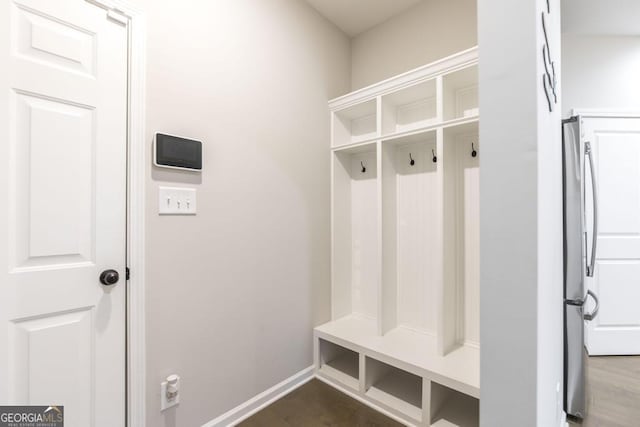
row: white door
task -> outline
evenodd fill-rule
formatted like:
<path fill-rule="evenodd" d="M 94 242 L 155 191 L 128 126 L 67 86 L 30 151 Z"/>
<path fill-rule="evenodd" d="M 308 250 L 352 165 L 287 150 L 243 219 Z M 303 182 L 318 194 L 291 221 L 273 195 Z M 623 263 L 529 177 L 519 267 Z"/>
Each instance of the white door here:
<path fill-rule="evenodd" d="M 640 354 L 640 118 L 584 118 L 582 127 L 584 141 L 590 141 L 593 149 L 599 202 L 597 256 L 593 279 L 588 279 L 587 284 L 599 298 L 600 304 L 599 313 L 593 321 L 586 323 L 586 344 L 589 355 L 623 355 Z M 587 228 L 590 241 L 593 219 L 590 179 L 587 179 L 586 199 L 587 215 Z M 590 298 L 586 311 L 593 311 L 593 302 Z M 591 245 L 589 241 L 587 254 L 591 254 Z"/>
<path fill-rule="evenodd" d="M 0 404 L 64 405 L 66 427 L 112 427 L 123 426 L 125 421 L 125 300 L 127 60 L 127 28 L 108 17 L 106 11 L 83 0 L 2 0 L 0 4 Z M 119 282 L 109 287 L 99 282 L 101 271 L 114 268 L 120 275 Z"/>

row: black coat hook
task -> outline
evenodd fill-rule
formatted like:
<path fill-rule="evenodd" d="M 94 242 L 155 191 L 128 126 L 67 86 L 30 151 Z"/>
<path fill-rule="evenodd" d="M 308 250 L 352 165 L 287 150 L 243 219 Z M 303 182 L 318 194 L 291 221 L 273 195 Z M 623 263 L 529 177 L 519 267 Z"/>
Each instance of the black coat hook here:
<path fill-rule="evenodd" d="M 361 161 L 361 168 L 362 166 L 361 172 L 364 173 L 366 172 L 366 168 L 364 164 L 363 165 L 363 161 Z"/>
<path fill-rule="evenodd" d="M 472 147 L 472 149 L 471 156 L 475 158 L 476 156 L 477 158 L 477 152 L 474 146 L 474 143 L 471 143 Z"/>
<path fill-rule="evenodd" d="M 433 155 L 432 159 L 433 163 L 437 163 L 437 157 L 435 153 L 435 151 L 436 150 L 432 149 L 432 157 Z"/>
<path fill-rule="evenodd" d="M 409 153 L 410 163 L 411 166 L 414 166 L 415 165 L 415 161 L 412 157 L 412 155 L 413 154 Z"/>

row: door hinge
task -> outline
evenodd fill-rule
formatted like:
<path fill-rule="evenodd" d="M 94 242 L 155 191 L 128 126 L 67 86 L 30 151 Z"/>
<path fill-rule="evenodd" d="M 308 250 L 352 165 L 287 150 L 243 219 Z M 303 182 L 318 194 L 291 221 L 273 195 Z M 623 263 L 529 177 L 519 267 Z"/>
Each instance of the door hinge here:
<path fill-rule="evenodd" d="M 119 10 L 115 9 L 111 9 L 107 10 L 107 15 L 108 19 L 110 19 L 122 25 L 126 26 L 128 22 L 128 18 L 122 13 Z"/>
<path fill-rule="evenodd" d="M 130 268 L 128 267 L 126 267 L 125 272 L 125 278 L 127 281 L 130 280 Z"/>
<path fill-rule="evenodd" d="M 118 9 L 111 0 L 86 0 L 86 1 L 106 10 L 107 14 L 107 18 L 125 26 L 128 24 L 128 18 L 125 13 Z"/>

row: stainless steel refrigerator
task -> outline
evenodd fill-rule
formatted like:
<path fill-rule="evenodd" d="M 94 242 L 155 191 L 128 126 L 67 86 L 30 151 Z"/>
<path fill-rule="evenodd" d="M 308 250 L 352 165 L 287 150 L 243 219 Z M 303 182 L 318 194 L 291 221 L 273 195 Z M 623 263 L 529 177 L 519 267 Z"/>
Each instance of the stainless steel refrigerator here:
<path fill-rule="evenodd" d="M 585 277 L 592 277 L 594 273 L 597 245 L 598 209 L 597 184 L 593 166 L 594 160 L 590 142 L 581 137 L 581 118 L 577 116 L 562 121 L 564 222 L 564 409 L 570 418 L 581 419 L 586 416 L 586 351 L 584 345 L 584 335 L 585 321 L 590 321 L 597 315 L 598 307 L 597 296 L 585 286 Z M 595 300 L 595 308 L 589 314 L 585 310 L 586 299 L 590 296 Z M 592 214 L 590 224 L 587 224 L 586 211 L 587 193 L 591 196 L 589 202 Z"/>

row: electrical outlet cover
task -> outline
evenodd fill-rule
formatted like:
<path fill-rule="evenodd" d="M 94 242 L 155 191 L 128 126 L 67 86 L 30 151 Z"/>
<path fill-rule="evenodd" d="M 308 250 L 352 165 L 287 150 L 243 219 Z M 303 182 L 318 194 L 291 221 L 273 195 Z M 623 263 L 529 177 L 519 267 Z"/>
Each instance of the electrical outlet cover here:
<path fill-rule="evenodd" d="M 177 385 L 178 389 L 178 393 L 176 397 L 170 401 L 167 398 L 167 381 L 161 382 L 161 390 L 160 394 L 161 400 L 161 411 L 163 411 L 179 404 L 180 400 L 180 381 L 179 379 Z"/>

